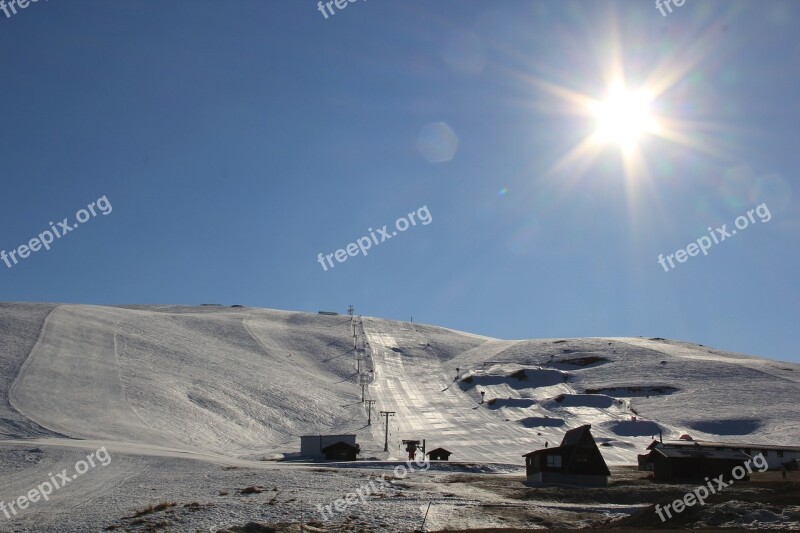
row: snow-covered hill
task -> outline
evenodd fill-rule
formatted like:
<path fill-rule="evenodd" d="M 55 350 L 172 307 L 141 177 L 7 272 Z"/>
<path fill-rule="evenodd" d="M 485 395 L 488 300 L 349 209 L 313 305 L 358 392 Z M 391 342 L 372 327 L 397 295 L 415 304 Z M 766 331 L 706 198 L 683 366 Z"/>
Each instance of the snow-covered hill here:
<path fill-rule="evenodd" d="M 630 464 L 659 430 L 667 439 L 686 433 L 701 439 L 793 444 L 800 440 L 800 419 L 795 403 L 800 397 L 800 365 L 720 352 L 706 347 L 659 339 L 627 338 L 558 339 L 504 341 L 432 326 L 370 318 L 355 318 L 355 326 L 366 346 L 367 358 L 361 364 L 375 375 L 367 393 L 374 401 L 371 427 L 361 399 L 351 317 L 220 306 L 103 306 L 0 303 L 0 476 L 4 477 L 0 498 L 7 501 L 35 486 L 71 449 L 108 446 L 118 457 L 107 474 L 80 481 L 86 489 L 66 499 L 61 509 L 80 507 L 95 493 L 112 494 L 157 463 L 164 479 L 177 457 L 215 465 L 260 465 L 253 468 L 280 468 L 253 459 L 274 459 L 298 452 L 300 435 L 323 433 L 357 433 L 364 457 L 403 459 L 402 439 L 426 439 L 428 449 L 443 447 L 453 451 L 452 461 L 522 464 L 522 453 L 558 443 L 567 430 L 589 422 L 609 464 Z M 384 422 L 378 411 L 389 411 L 389 453 L 384 453 Z M 52 450 L 42 458 L 39 452 L 24 451 L 32 445 Z M 124 498 L 116 497 L 113 504 L 125 509 Z M 310 479 L 310 470 L 294 480 Z"/>
<path fill-rule="evenodd" d="M 380 453 L 384 435 L 380 418 L 368 429 L 357 383 L 350 317 L 228 307 L 139 306 L 126 308 L 75 305 L 5 304 L 0 310 L 0 397 L 0 435 L 7 439 L 51 436 L 131 442 L 240 457 L 296 452 L 299 435 L 321 432 L 359 432 L 369 454 Z M 567 429 L 590 422 L 609 462 L 629 462 L 660 429 L 668 439 L 687 432 L 696 438 L 778 443 L 796 442 L 800 434 L 800 420 L 794 403 L 800 396 L 800 366 L 722 352 L 700 346 L 657 339 L 626 338 L 502 341 L 425 325 L 368 318 L 362 319 L 375 379 L 368 391 L 377 402 L 373 409 L 398 413 L 390 421 L 390 454 L 400 457 L 400 439 L 426 439 L 430 447 L 443 446 L 454 452 L 454 460 L 518 463 L 523 453 L 558 440 Z"/>

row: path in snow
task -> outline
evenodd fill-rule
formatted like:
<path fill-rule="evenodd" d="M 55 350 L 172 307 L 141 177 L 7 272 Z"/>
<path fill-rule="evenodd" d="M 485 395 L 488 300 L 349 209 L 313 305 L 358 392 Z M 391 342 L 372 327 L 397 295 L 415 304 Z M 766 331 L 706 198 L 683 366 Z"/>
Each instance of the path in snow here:
<path fill-rule="evenodd" d="M 455 369 L 446 368 L 433 356 L 423 357 L 426 341 L 412 329 L 403 329 L 385 321 L 364 318 L 364 327 L 375 366 L 375 380 L 370 388 L 376 411 L 396 411 L 396 415 L 389 420 L 390 428 L 389 453 L 398 458 L 405 457 L 404 447 L 398 448 L 402 439 L 426 439 L 427 450 L 443 447 L 454 452 L 453 461 L 485 461 L 521 464 L 523 454 L 539 447 L 532 437 L 535 433 L 519 426 L 502 421 L 497 414 L 478 407 L 453 381 Z M 384 441 L 383 419 L 379 418 L 373 429 L 376 440 Z M 393 351 L 392 347 L 401 349 L 404 353 Z"/>

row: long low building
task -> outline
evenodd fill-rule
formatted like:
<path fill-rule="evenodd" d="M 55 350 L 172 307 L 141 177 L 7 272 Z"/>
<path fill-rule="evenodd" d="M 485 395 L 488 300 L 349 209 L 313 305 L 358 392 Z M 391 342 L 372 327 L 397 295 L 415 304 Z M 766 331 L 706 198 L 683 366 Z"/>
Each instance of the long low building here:
<path fill-rule="evenodd" d="M 790 463 L 800 461 L 800 447 L 760 444 L 728 443 L 709 441 L 683 440 L 662 442 L 655 439 L 646 449 L 650 451 L 657 449 L 690 450 L 703 450 L 721 452 L 731 452 L 742 453 L 750 457 L 760 454 L 766 459 L 769 470 L 779 470 Z M 656 457 L 651 453 L 639 455 L 639 470 L 654 470 L 653 458 Z"/>
<path fill-rule="evenodd" d="M 700 447 L 656 447 L 647 456 L 649 461 L 653 466 L 653 480 L 660 481 L 698 480 L 705 478 L 714 478 L 721 475 L 726 479 L 730 478 L 734 469 L 741 466 L 746 473 L 744 466 L 746 462 L 750 461 L 750 457 L 742 452 L 730 450 L 718 450 Z M 744 479 L 749 479 L 749 475 L 745 474 Z"/>

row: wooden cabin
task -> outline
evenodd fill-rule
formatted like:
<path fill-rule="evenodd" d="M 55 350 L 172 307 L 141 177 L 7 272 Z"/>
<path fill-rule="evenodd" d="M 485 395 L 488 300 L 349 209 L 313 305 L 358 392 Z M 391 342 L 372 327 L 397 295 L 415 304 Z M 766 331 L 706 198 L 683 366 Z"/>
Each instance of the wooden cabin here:
<path fill-rule="evenodd" d="M 328 435 L 323 435 L 311 435 L 301 436 L 300 456 L 312 460 L 322 460 L 326 459 L 324 448 L 340 442 L 343 442 L 353 447 L 358 448 L 356 441 L 356 435 L 352 434 Z"/>
<path fill-rule="evenodd" d="M 453 453 L 443 448 L 436 448 L 426 454 L 430 460 L 443 461 L 448 461 L 451 454 Z"/>
<path fill-rule="evenodd" d="M 537 450 L 524 455 L 526 462 L 527 481 L 532 484 L 543 485 L 548 484 L 593 487 L 602 487 L 607 486 L 610 472 L 590 431 L 591 425 L 584 425 L 566 432 L 560 446 L 556 447 Z"/>
<path fill-rule="evenodd" d="M 342 441 L 340 441 L 321 449 L 326 461 L 355 461 L 360 450 L 359 445 L 352 445 Z"/>

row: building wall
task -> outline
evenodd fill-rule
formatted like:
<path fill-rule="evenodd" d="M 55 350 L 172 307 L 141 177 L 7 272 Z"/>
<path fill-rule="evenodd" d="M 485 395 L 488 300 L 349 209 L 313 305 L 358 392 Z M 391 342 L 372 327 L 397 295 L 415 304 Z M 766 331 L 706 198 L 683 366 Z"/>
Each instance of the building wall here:
<path fill-rule="evenodd" d="M 706 477 L 713 478 L 722 475 L 725 480 L 731 479 L 732 471 L 736 466 L 743 466 L 745 460 L 717 459 L 703 457 L 667 458 L 657 455 L 654 459 L 654 479 L 661 481 L 684 480 L 698 480 Z M 745 479 L 750 479 L 748 475 Z"/>
<path fill-rule="evenodd" d="M 800 451 L 782 451 L 783 456 L 779 457 L 777 450 L 760 450 L 756 448 L 751 449 L 751 457 L 759 454 L 760 453 L 764 456 L 767 461 L 769 470 L 780 470 L 782 464 L 796 459 L 800 460 Z"/>
<path fill-rule="evenodd" d="M 547 484 L 564 485 L 591 487 L 604 487 L 608 485 L 608 476 L 566 474 L 553 472 L 536 472 L 527 476 L 528 483 L 547 485 Z"/>
<path fill-rule="evenodd" d="M 737 445 L 735 446 L 726 446 L 720 447 L 708 446 L 709 449 L 718 449 L 736 451 L 740 451 L 753 457 L 761 453 L 767 461 L 769 470 L 780 470 L 782 464 L 796 459 L 800 462 L 800 449 L 794 450 L 785 450 L 763 449 L 759 448 L 755 445 L 749 448 L 744 448 Z M 679 449 L 683 449 L 683 447 L 675 447 Z M 668 444 L 664 447 L 670 447 Z"/>
<path fill-rule="evenodd" d="M 335 461 L 357 461 L 357 451 L 354 449 L 350 449 L 342 446 L 335 449 L 328 449 L 326 455 L 326 460 Z"/>
<path fill-rule="evenodd" d="M 301 445 L 300 452 L 301 456 L 313 459 L 324 459 L 324 455 L 321 450 L 326 447 L 341 441 L 356 447 L 356 435 L 314 435 L 312 436 L 301 436 Z"/>

